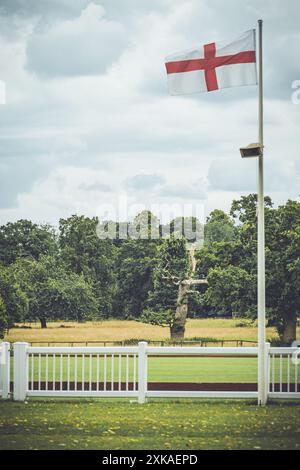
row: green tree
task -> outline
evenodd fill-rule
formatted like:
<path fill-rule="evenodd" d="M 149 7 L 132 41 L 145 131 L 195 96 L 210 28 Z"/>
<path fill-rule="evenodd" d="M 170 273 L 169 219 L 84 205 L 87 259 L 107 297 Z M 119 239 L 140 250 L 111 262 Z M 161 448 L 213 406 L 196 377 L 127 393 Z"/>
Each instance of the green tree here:
<path fill-rule="evenodd" d="M 256 318 L 257 314 L 256 300 L 257 266 L 257 222 L 256 212 L 257 200 L 256 195 L 251 194 L 233 202 L 231 210 L 232 219 L 237 221 L 236 236 L 232 242 L 212 242 L 209 246 L 205 246 L 199 253 L 198 269 L 201 274 L 207 275 L 209 287 L 204 295 L 206 302 L 216 308 L 222 309 L 226 305 L 230 306 L 232 312 Z M 299 272 L 300 240 L 299 236 L 300 218 L 300 203 L 292 200 L 277 208 L 273 208 L 270 197 L 265 197 L 266 244 L 266 297 L 267 317 L 270 324 L 275 325 L 282 342 L 287 344 L 296 339 L 296 324 L 300 309 L 300 299 L 298 286 L 300 281 Z"/>
<path fill-rule="evenodd" d="M 272 228 L 266 237 L 266 244 L 268 249 L 266 261 L 267 275 L 267 305 L 269 308 L 269 315 L 270 323 L 276 326 L 283 343 L 289 344 L 296 339 L 296 334 L 297 318 L 300 313 L 300 293 L 299 289 L 300 281 L 300 203 L 296 201 L 288 200 L 286 204 L 278 207 L 274 212 Z"/>
<path fill-rule="evenodd" d="M 141 314 L 146 305 L 148 294 L 153 288 L 153 271 L 156 264 L 157 248 L 161 244 L 159 220 L 149 211 L 144 211 L 137 215 L 131 224 L 129 224 L 129 238 L 126 240 L 122 240 L 119 246 L 116 262 L 116 293 L 114 305 L 114 312 L 118 315 L 128 317 L 132 316 L 137 317 Z"/>
<path fill-rule="evenodd" d="M 74 215 L 67 219 L 60 219 L 59 228 L 59 241 L 61 257 L 68 270 L 72 271 L 76 274 L 82 274 L 88 283 L 92 285 L 99 307 L 99 315 L 103 315 L 108 316 L 112 314 L 112 303 L 116 288 L 114 267 L 115 269 L 116 249 L 112 240 L 102 240 L 97 235 L 98 217 L 91 218 Z"/>
<path fill-rule="evenodd" d="M 235 266 L 229 265 L 226 269 L 218 267 L 210 269 L 207 278 L 208 284 L 209 286 L 205 293 L 205 297 L 208 304 L 218 308 L 222 311 L 225 312 L 229 304 L 233 316 L 237 316 L 242 314 L 251 316 L 255 316 L 256 286 L 256 277 L 253 275 L 248 273 L 245 269 Z"/>
<path fill-rule="evenodd" d="M 214 242 L 220 242 L 222 241 L 227 242 L 234 241 L 236 229 L 235 231 L 234 221 L 224 212 L 218 209 L 213 210 L 208 217 L 204 229 L 204 240 L 205 244 L 209 245 Z"/>
<path fill-rule="evenodd" d="M 48 278 L 42 290 L 38 300 L 38 306 L 40 314 L 40 319 L 43 311 L 47 312 L 48 318 L 65 319 L 80 322 L 93 319 L 98 317 L 98 305 L 91 286 L 87 283 L 82 275 L 78 275 L 74 273 L 64 273 L 58 278 Z"/>
<path fill-rule="evenodd" d="M 1 302 L 0 311 L 0 331 L 3 335 L 3 329 L 12 327 L 15 322 L 23 321 L 28 311 L 28 300 L 26 294 L 21 288 L 11 268 L 0 265 L 0 296 Z"/>
<path fill-rule="evenodd" d="M 0 294 L 0 339 L 3 339 L 5 331 L 8 327 L 8 320 L 6 308 L 4 300 Z"/>
<path fill-rule="evenodd" d="M 27 259 L 17 261 L 14 266 L 15 274 L 27 296 L 29 301 L 29 306 L 27 319 L 32 320 L 39 319 L 42 328 L 47 328 L 47 320 L 64 319 L 79 321 L 95 317 L 98 313 L 98 304 L 91 286 L 86 281 L 83 276 L 74 273 L 66 272 L 64 265 L 54 258 L 47 256 L 41 256 L 38 261 Z"/>
<path fill-rule="evenodd" d="M 5 265 L 9 265 L 19 258 L 29 257 L 37 260 L 41 254 L 53 254 L 57 249 L 55 234 L 54 230 L 48 225 L 37 225 L 28 220 L 20 220 L 13 223 L 8 223 L 0 227 L 0 262 Z"/>
<path fill-rule="evenodd" d="M 148 292 L 153 289 L 153 271 L 156 263 L 157 245 L 157 240 L 124 240 L 120 246 L 116 262 L 116 290 L 114 306 L 115 315 L 126 317 L 131 316 L 138 317 L 145 307 L 148 296 Z"/>

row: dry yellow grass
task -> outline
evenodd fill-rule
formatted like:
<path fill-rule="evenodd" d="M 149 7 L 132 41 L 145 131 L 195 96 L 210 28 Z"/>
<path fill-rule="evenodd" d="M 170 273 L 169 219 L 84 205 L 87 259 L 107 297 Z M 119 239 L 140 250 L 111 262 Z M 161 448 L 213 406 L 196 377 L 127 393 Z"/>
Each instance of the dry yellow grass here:
<path fill-rule="evenodd" d="M 151 340 L 160 340 L 169 338 L 169 330 L 167 328 L 145 324 L 133 321 L 108 320 L 101 322 L 89 322 L 82 324 L 70 322 L 49 322 L 47 329 L 41 329 L 39 324 L 30 324 L 31 329 L 15 328 L 11 329 L 4 339 L 7 341 L 13 342 L 18 341 L 58 341 L 65 342 L 88 341 L 112 341 L 123 340 L 133 338 Z M 257 327 L 238 327 L 234 326 L 241 320 L 221 319 L 192 319 L 187 321 L 186 334 L 186 338 L 201 337 L 220 339 L 256 340 L 257 336 Z M 268 340 L 277 336 L 274 328 L 267 328 L 267 334 Z"/>

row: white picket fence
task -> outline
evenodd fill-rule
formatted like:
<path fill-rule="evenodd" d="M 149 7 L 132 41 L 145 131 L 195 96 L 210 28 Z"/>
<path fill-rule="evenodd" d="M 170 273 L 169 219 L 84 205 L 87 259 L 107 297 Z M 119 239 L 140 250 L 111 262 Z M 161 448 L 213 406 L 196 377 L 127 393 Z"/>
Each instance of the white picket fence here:
<path fill-rule="evenodd" d="M 14 400 L 24 400 L 28 397 L 125 397 L 136 398 L 139 403 L 144 403 L 147 398 L 168 397 L 194 398 L 198 397 L 207 398 L 257 398 L 257 391 L 245 391 L 227 390 L 223 391 L 209 390 L 172 390 L 165 390 L 163 384 L 158 384 L 158 389 L 149 389 L 148 359 L 152 357 L 189 357 L 190 359 L 199 357 L 212 358 L 238 358 L 257 357 L 257 347 L 151 347 L 145 342 L 140 342 L 138 346 L 122 347 L 32 347 L 25 343 L 14 343 Z M 300 348 L 273 348 L 267 343 L 266 348 L 269 382 L 267 392 L 268 398 L 300 398 L 300 385 L 298 381 L 300 377 L 297 353 Z M 9 353 L 4 354 L 7 371 L 1 376 L 6 377 L 6 384 L 3 388 L 2 395 L 5 399 L 8 395 Z M 7 346 L 1 346 L 7 351 Z"/>
<path fill-rule="evenodd" d="M 269 348 L 269 358 L 268 365 L 269 373 L 268 398 L 275 398 L 300 399 L 300 393 L 300 349 L 296 347 L 276 347 L 272 348 Z"/>
<path fill-rule="evenodd" d="M 8 399 L 10 394 L 10 344 L 7 342 L 4 342 L 0 343 L 0 397 L 3 399 Z"/>

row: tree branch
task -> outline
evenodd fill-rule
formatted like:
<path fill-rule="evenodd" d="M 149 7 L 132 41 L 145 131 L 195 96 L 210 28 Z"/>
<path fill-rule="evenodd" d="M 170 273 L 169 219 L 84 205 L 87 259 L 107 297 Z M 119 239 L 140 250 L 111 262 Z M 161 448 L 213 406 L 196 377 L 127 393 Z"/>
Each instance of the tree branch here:
<path fill-rule="evenodd" d="M 195 279 L 189 278 L 191 279 L 185 279 L 182 281 L 181 282 L 182 284 L 191 286 L 194 285 L 208 284 L 208 281 L 205 279 Z"/>

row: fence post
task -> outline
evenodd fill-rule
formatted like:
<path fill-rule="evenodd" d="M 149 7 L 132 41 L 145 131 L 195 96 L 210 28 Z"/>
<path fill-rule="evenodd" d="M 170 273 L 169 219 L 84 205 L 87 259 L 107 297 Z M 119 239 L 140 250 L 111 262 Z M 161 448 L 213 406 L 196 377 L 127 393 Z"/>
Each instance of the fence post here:
<path fill-rule="evenodd" d="M 23 401 L 26 399 L 26 395 L 28 383 L 28 362 L 27 353 L 28 343 L 24 342 L 18 342 L 14 344 L 14 400 L 19 401 Z"/>
<path fill-rule="evenodd" d="M 138 345 L 138 403 L 140 404 L 144 404 L 145 402 L 146 393 L 147 389 L 147 355 L 147 342 L 139 342 Z"/>
<path fill-rule="evenodd" d="M 269 342 L 265 343 L 265 359 L 264 364 L 265 362 L 265 388 L 264 392 L 265 396 L 265 402 L 266 404 L 268 400 L 269 390 L 270 366 L 270 346 L 271 346 Z"/>
<path fill-rule="evenodd" d="M 0 373 L 1 383 L 2 395 L 2 399 L 8 399 L 10 394 L 10 343 L 6 342 L 2 342 L 1 346 L 2 350 L 1 354 Z"/>

